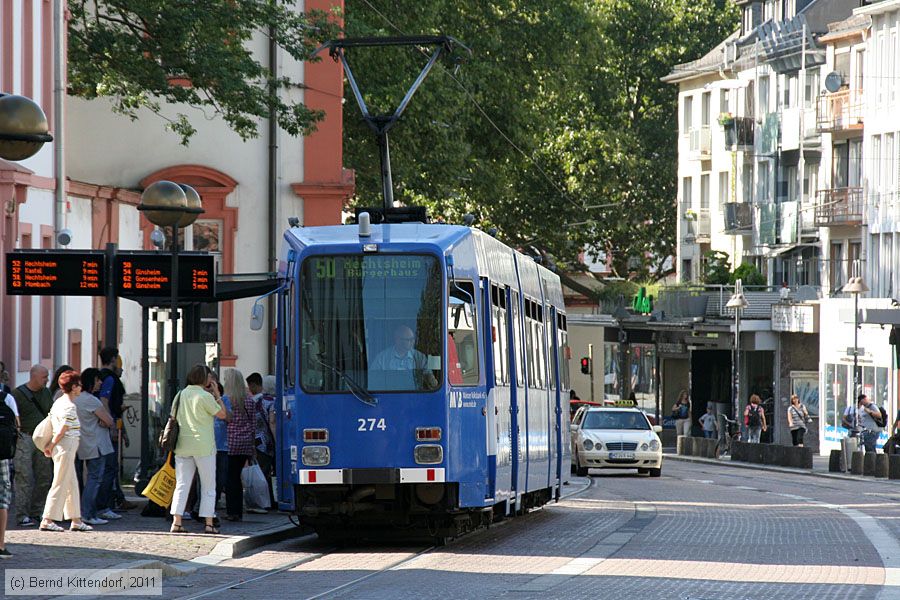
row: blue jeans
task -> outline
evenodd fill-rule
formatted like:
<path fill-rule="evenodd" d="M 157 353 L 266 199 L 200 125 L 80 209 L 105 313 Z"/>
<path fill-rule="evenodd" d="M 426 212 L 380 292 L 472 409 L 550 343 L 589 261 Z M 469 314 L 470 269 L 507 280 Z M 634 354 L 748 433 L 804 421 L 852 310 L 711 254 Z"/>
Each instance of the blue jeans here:
<path fill-rule="evenodd" d="M 873 454 L 876 450 L 877 440 L 879 436 L 879 432 L 875 431 L 866 430 L 861 433 L 861 442 L 864 448 L 866 453 L 872 452 Z"/>
<path fill-rule="evenodd" d="M 714 430 L 712 431 L 703 430 L 704 438 L 708 439 L 712 439 L 716 437 L 716 433 Z"/>
<path fill-rule="evenodd" d="M 762 426 L 758 426 L 752 427 L 748 427 L 748 443 L 759 443 L 762 430 Z"/>
<path fill-rule="evenodd" d="M 221 495 L 225 493 L 228 470 L 228 454 L 227 450 L 223 451 L 219 450 L 216 455 L 216 504 L 217 506 Z"/>
<path fill-rule="evenodd" d="M 118 466 L 117 453 L 115 451 L 102 457 L 105 463 L 102 475 L 101 483 L 95 502 L 98 512 L 102 512 L 113 509 L 116 496 L 115 495 L 116 478 L 118 471 Z"/>
<path fill-rule="evenodd" d="M 100 456 L 96 458 L 85 460 L 84 462 L 87 468 L 87 473 L 84 484 L 84 488 L 81 499 L 81 512 L 83 518 L 97 518 L 98 508 L 97 500 L 101 485 L 104 478 L 106 463 L 107 460 L 105 456 Z"/>

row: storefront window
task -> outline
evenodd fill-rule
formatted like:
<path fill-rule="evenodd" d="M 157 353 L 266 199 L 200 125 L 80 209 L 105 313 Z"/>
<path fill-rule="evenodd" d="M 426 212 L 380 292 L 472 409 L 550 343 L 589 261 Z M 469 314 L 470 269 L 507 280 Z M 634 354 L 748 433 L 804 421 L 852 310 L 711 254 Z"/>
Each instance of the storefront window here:
<path fill-rule="evenodd" d="M 840 364 L 826 364 L 823 385 L 823 389 L 825 401 L 825 413 L 824 436 L 826 440 L 839 441 L 847 432 L 841 425 L 841 419 L 843 412 L 848 405 L 848 366 Z"/>
<path fill-rule="evenodd" d="M 604 399 L 611 400 L 619 399 L 619 384 L 618 380 L 619 368 L 619 347 L 617 343 L 604 343 Z"/>
<path fill-rule="evenodd" d="M 631 357 L 630 372 L 631 376 L 630 385 L 639 407 L 651 414 L 655 414 L 656 401 L 655 378 L 655 347 L 651 344 L 632 344 L 631 349 Z"/>

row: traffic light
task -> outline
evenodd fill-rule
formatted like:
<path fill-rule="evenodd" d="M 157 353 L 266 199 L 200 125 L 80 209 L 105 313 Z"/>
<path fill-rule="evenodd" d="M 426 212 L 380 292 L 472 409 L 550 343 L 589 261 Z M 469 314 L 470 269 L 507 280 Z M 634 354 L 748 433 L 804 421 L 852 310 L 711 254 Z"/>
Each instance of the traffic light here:
<path fill-rule="evenodd" d="M 591 359 L 588 357 L 581 357 L 581 372 L 584 374 L 591 374 Z"/>

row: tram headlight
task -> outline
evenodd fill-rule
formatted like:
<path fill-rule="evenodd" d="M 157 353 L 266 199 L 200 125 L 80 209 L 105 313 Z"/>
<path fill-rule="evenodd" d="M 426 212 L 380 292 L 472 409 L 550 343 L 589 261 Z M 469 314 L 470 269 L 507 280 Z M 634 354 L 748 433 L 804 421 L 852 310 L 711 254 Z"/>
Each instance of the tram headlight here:
<path fill-rule="evenodd" d="M 302 449 L 301 457 L 303 464 L 307 466 L 324 466 L 330 464 L 330 449 L 326 446 L 307 446 Z"/>
<path fill-rule="evenodd" d="M 594 449 L 594 444 L 592 440 L 588 439 L 587 439 L 583 441 L 583 446 L 586 451 L 590 451 Z"/>
<path fill-rule="evenodd" d="M 443 462 L 443 448 L 439 445 L 424 444 L 415 446 L 414 453 L 414 457 L 417 464 L 437 464 Z"/>

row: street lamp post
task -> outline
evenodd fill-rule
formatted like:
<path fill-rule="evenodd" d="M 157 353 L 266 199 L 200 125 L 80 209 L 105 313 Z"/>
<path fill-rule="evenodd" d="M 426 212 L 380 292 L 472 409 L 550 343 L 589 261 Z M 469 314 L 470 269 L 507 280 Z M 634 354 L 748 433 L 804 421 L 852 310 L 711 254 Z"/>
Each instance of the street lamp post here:
<path fill-rule="evenodd" d="M 748 303 L 744 296 L 742 289 L 742 279 L 737 279 L 735 286 L 735 291 L 725 306 L 735 311 L 734 356 L 732 362 L 732 403 L 734 418 L 737 423 L 739 421 L 740 387 L 739 381 L 740 367 L 740 324 L 741 310 L 748 308 Z"/>
<path fill-rule="evenodd" d="M 860 429 L 860 416 L 856 399 L 860 393 L 861 385 L 859 373 L 858 360 L 859 349 L 858 344 L 858 337 L 859 323 L 858 308 L 859 294 L 870 291 L 862 279 L 862 277 L 851 277 L 848 282 L 842 289 L 843 292 L 851 294 L 854 299 L 854 335 L 853 358 L 853 392 L 851 400 L 855 408 L 855 413 L 854 427 L 858 432 Z"/>
<path fill-rule="evenodd" d="M 178 352 L 178 334 L 177 330 L 179 295 L 178 285 L 179 279 L 179 229 L 191 225 L 203 211 L 199 194 L 190 186 L 163 180 L 149 185 L 141 195 L 141 204 L 136 208 L 143 213 L 151 223 L 162 228 L 171 227 L 171 245 L 170 318 L 172 334 L 171 349 L 168 359 L 169 365 L 169 376 L 167 396 L 170 400 L 169 409 L 178 388 L 178 374 L 177 370 Z M 141 470 L 143 474 L 147 473 L 151 456 L 149 434 L 149 400 L 144 397 L 142 405 L 142 429 Z"/>

